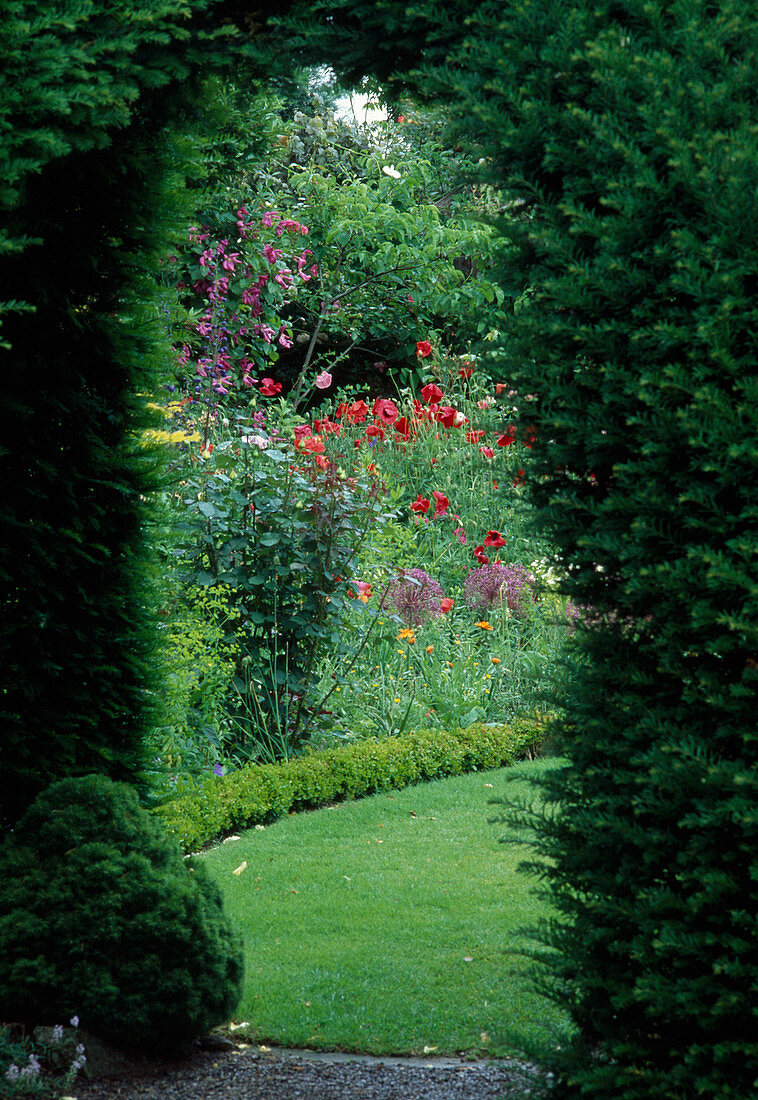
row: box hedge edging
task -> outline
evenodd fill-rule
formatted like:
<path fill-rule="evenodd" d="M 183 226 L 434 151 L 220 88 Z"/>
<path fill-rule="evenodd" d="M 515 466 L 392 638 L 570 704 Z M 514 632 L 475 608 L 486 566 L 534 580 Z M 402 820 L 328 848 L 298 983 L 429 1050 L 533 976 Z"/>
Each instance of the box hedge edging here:
<path fill-rule="evenodd" d="M 268 823 L 294 810 L 310 809 L 424 781 L 507 765 L 538 747 L 544 735 L 544 722 L 537 717 L 524 717 L 505 725 L 474 725 L 466 729 L 414 731 L 397 737 L 374 738 L 309 754 L 276 764 L 252 765 L 225 776 L 207 778 L 196 790 L 156 807 L 153 811 L 186 851 L 197 850 L 233 830 Z"/>

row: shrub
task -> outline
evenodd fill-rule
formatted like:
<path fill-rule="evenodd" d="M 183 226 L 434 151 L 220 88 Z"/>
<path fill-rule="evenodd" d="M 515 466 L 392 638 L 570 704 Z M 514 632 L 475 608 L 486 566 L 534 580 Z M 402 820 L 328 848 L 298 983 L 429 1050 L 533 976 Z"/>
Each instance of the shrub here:
<path fill-rule="evenodd" d="M 187 850 L 199 848 L 235 828 L 269 822 L 293 809 L 317 808 L 331 802 L 369 795 L 379 790 L 404 787 L 412 783 L 505 765 L 535 750 L 542 738 L 542 722 L 535 718 L 522 718 L 508 725 L 473 726 L 457 731 L 426 730 L 380 739 L 370 739 L 304 756 L 278 764 L 249 766 L 231 774 L 206 780 L 197 790 L 157 807 L 154 812 Z"/>
<path fill-rule="evenodd" d="M 199 1034 L 229 1017 L 238 997 L 242 978 L 241 953 L 222 911 L 220 895 L 201 867 L 185 863 L 179 849 L 128 786 L 95 775 L 59 781 L 37 797 L 0 850 L 0 1018 L 50 1024 L 79 1014 L 83 1027 L 119 1045 L 149 1051 L 183 1046 Z"/>
<path fill-rule="evenodd" d="M 758 1064 L 755 1024 L 758 958 L 756 947 L 756 688 L 758 684 L 758 526 L 756 336 L 758 325 L 756 219 L 755 89 L 758 78 L 758 27 L 754 4 L 523 0 L 506 5 L 483 3 L 415 4 L 409 19 L 406 3 L 322 0 L 312 32 L 344 69 L 386 75 L 448 102 L 464 145 L 473 130 L 484 138 L 487 167 L 502 193 L 503 280 L 512 313 L 496 322 L 488 361 L 520 396 L 519 429 L 530 434 L 525 489 L 569 579 L 563 593 L 594 610 L 590 629 L 578 628 L 563 703 L 562 739 L 571 765 L 543 778 L 559 808 L 540 828 L 549 879 L 562 917 L 548 931 L 557 989 L 582 1034 L 563 1082 L 569 1095 L 600 1098 L 743 1097 L 754 1095 Z"/>

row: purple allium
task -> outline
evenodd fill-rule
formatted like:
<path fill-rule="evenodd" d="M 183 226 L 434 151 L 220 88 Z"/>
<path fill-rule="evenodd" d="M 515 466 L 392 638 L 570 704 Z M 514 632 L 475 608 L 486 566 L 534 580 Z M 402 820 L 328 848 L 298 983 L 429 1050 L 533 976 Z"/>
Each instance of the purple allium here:
<path fill-rule="evenodd" d="M 464 601 L 471 608 L 479 610 L 488 610 L 506 606 L 514 615 L 521 617 L 526 614 L 528 607 L 534 599 L 533 591 L 535 582 L 533 575 L 521 565 L 505 565 L 497 563 L 482 566 L 470 572 L 464 583 Z"/>
<path fill-rule="evenodd" d="M 443 590 L 439 583 L 420 568 L 401 569 L 398 576 L 389 586 L 384 603 L 393 605 L 403 622 L 410 627 L 417 627 L 427 620 L 440 614 L 440 602 L 444 595 Z"/>

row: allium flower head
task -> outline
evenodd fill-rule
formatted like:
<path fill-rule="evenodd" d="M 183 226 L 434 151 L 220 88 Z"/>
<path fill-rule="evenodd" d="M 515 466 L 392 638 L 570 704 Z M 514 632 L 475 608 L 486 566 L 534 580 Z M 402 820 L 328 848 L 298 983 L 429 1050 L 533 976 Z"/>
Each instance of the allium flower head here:
<path fill-rule="evenodd" d="M 464 599 L 469 608 L 486 610 L 506 606 L 515 616 L 524 616 L 533 600 L 534 578 L 522 565 L 487 564 L 471 571 L 464 583 Z"/>
<path fill-rule="evenodd" d="M 417 627 L 427 620 L 440 614 L 440 603 L 444 593 L 440 584 L 420 568 L 402 569 L 398 576 L 388 588 L 385 604 L 389 604 L 395 608 L 399 616 L 408 627 Z"/>

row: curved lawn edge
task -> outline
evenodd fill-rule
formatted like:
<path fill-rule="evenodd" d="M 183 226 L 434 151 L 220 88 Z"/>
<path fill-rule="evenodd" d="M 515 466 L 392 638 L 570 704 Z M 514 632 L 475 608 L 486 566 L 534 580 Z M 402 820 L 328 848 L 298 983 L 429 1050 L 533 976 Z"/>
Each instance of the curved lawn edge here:
<path fill-rule="evenodd" d="M 194 851 L 209 845 L 235 830 L 268 823 L 292 811 L 314 809 L 340 801 L 359 798 L 381 791 L 460 774 L 502 767 L 537 753 L 545 735 L 545 720 L 540 716 L 524 716 L 504 725 L 474 725 L 465 729 L 413 731 L 396 737 L 373 738 L 314 752 L 276 764 L 251 765 L 229 775 L 208 777 L 197 789 L 154 808 L 153 812 L 162 820 L 168 832 L 177 839 L 185 851 Z"/>

